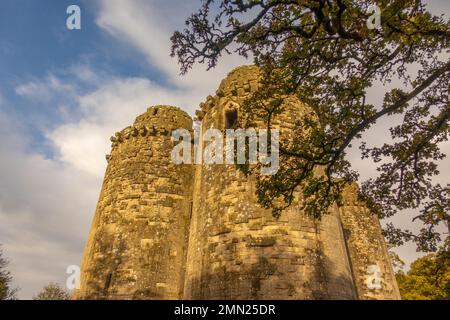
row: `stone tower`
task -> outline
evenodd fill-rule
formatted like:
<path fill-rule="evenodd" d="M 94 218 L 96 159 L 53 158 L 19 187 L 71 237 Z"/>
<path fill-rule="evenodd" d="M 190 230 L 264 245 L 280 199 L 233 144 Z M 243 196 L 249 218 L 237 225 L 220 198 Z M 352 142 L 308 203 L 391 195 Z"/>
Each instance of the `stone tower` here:
<path fill-rule="evenodd" d="M 400 299 L 399 294 L 378 220 L 357 200 L 354 186 L 348 188 L 344 195 L 344 207 L 335 206 L 319 222 L 307 217 L 303 212 L 302 200 L 298 195 L 292 206 L 277 219 L 271 213 L 258 205 L 255 194 L 255 181 L 239 172 L 234 165 L 173 165 L 170 158 L 173 145 L 170 136 L 172 130 L 182 128 L 192 130 L 192 119 L 178 108 L 161 106 L 151 108 L 137 119 L 133 126 L 125 129 L 112 138 L 113 146 L 99 202 L 87 244 L 82 265 L 81 289 L 76 292 L 75 298 L 134 299 Z M 242 113 L 240 105 L 245 98 L 257 89 L 260 75 L 257 67 L 247 66 L 235 69 L 222 82 L 215 96 L 210 96 L 196 113 L 203 129 L 214 128 L 224 131 L 236 124 Z M 293 96 L 286 99 L 285 111 L 274 119 L 273 123 L 281 132 L 280 140 L 288 139 L 304 114 L 312 111 Z M 367 285 L 369 265 L 380 271 L 381 287 L 374 290 Z"/>
<path fill-rule="evenodd" d="M 75 298 L 92 299 L 176 299 L 183 295 L 184 269 L 189 227 L 191 202 L 192 167 L 185 165 L 174 165 L 171 161 L 170 151 L 172 148 L 171 131 L 180 128 L 192 129 L 192 120 L 186 113 L 175 107 L 155 106 L 137 118 L 133 126 L 126 128 L 112 137 L 112 153 L 107 156 L 108 164 L 100 197 L 89 236 L 82 264 L 81 289 L 75 294 Z"/>
<path fill-rule="evenodd" d="M 255 183 L 240 172 L 233 166 L 217 165 L 203 166 L 197 167 L 193 199 L 193 208 L 187 264 L 185 292 L 185 298 L 190 299 L 318 299 L 333 298 L 356 299 L 342 230 L 336 212 L 326 216 L 320 223 L 307 218 L 300 208 L 300 203 L 296 202 L 277 219 L 272 216 L 271 210 L 265 210 L 257 204 Z M 239 106 L 247 96 L 258 88 L 259 75 L 257 67 L 243 67 L 235 70 L 222 82 L 216 96 L 210 97 L 197 114 L 202 123 L 203 128 L 216 128 L 224 131 L 232 125 L 229 120 L 239 118 L 242 111 Z M 286 136 L 307 109 L 300 101 L 292 98 L 285 107 L 285 112 L 273 119 L 273 125 L 281 130 L 281 139 Z"/>

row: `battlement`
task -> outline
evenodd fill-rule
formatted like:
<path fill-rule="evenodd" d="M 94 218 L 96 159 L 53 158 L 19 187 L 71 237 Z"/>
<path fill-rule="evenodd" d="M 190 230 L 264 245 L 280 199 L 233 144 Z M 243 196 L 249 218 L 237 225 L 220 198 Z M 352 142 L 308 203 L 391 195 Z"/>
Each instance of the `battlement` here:
<path fill-rule="evenodd" d="M 241 66 L 234 69 L 230 72 L 224 80 L 222 80 L 216 93 L 220 97 L 226 96 L 229 97 L 237 97 L 241 99 L 256 91 L 260 84 L 261 72 L 258 66 L 252 65 L 247 65 L 245 66 Z"/>
<path fill-rule="evenodd" d="M 156 127 L 167 128 L 165 129 L 172 130 L 182 128 L 190 129 L 192 126 L 192 119 L 186 112 L 179 108 L 174 106 L 159 105 L 149 107 L 145 113 L 137 117 L 135 121 L 134 125 L 152 125 Z"/>
<path fill-rule="evenodd" d="M 148 108 L 146 112 L 136 118 L 134 124 L 123 129 L 110 137 L 112 151 L 125 141 L 129 141 L 141 137 L 154 136 L 152 137 L 163 136 L 170 137 L 174 129 L 184 128 L 192 132 L 193 132 L 192 125 L 193 122 L 191 117 L 186 112 L 175 106 L 157 105 Z M 111 155 L 106 155 L 107 162 L 111 159 Z"/>
<path fill-rule="evenodd" d="M 222 80 L 218 90 L 216 92 L 216 96 L 208 96 L 204 102 L 200 103 L 199 108 L 196 112 L 196 120 L 201 121 L 204 117 L 213 107 L 217 105 L 220 99 L 225 97 L 231 101 L 241 102 L 257 90 L 259 86 L 259 82 L 261 77 L 259 68 L 254 65 L 247 65 L 238 67 L 231 71 L 224 80 Z"/>

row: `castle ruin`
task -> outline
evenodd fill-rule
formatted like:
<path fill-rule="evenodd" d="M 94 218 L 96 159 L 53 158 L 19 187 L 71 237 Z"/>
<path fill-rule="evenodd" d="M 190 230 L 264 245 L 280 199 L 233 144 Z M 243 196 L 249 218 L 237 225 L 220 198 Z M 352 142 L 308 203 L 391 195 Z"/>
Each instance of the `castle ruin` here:
<path fill-rule="evenodd" d="M 175 164 L 170 160 L 174 142 L 171 138 L 171 131 L 181 128 L 193 131 L 193 122 L 190 116 L 179 108 L 167 106 L 154 106 L 137 118 L 134 124 L 111 137 L 112 148 L 98 204 L 86 246 L 81 268 L 81 288 L 75 292 L 75 299 L 400 299 L 399 293 L 378 219 L 357 198 L 356 186 L 348 187 L 343 196 L 343 206 L 334 206 L 320 221 L 307 217 L 299 198 L 276 219 L 270 210 L 264 209 L 257 204 L 255 181 L 241 172 L 233 165 L 215 165 Z M 260 71 L 252 65 L 235 69 L 222 82 L 215 96 L 208 98 L 196 114 L 203 127 L 224 130 L 239 116 L 239 105 L 258 87 Z M 280 127 L 281 135 L 286 137 L 308 108 L 293 96 L 282 113 L 273 122 Z M 375 266 L 380 278 L 379 287 L 374 288 L 368 285 L 370 266 Z"/>

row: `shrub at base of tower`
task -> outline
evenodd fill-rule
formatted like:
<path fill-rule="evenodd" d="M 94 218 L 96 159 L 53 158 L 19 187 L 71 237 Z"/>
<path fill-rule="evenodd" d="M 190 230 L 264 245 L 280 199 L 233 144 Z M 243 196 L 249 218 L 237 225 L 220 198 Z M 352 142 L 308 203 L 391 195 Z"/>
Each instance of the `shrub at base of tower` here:
<path fill-rule="evenodd" d="M 55 283 L 50 283 L 50 284 L 44 287 L 37 295 L 33 297 L 33 300 L 70 300 L 71 296 L 69 292 L 59 285 Z"/>
<path fill-rule="evenodd" d="M 4 257 L 2 249 L 0 245 L 0 300 L 15 300 L 16 298 L 17 289 L 12 288 L 12 281 L 13 279 L 10 272 L 6 269 L 9 263 L 9 261 Z"/>

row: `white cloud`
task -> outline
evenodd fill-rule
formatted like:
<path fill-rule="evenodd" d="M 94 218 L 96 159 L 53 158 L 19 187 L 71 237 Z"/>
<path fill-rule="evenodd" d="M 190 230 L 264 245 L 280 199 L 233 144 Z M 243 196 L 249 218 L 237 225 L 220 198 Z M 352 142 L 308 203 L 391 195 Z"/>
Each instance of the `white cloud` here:
<path fill-rule="evenodd" d="M 47 134 L 48 139 L 53 142 L 61 160 L 78 169 L 99 177 L 103 175 L 105 164 L 105 154 L 109 153 L 110 146 L 109 137 L 126 126 L 131 125 L 136 117 L 146 111 L 147 107 L 158 104 L 166 104 L 186 107 L 194 104 L 195 99 L 181 90 L 171 90 L 160 86 L 144 78 L 112 78 L 90 93 L 77 97 L 78 107 L 82 114 L 81 120 L 63 124 Z"/>
<path fill-rule="evenodd" d="M 78 106 L 82 113 L 82 117 L 79 121 L 66 123 L 46 135 L 54 143 L 61 160 L 79 169 L 101 177 L 105 165 L 104 156 L 109 150 L 109 136 L 126 126 L 130 125 L 136 116 L 144 112 L 148 106 L 159 104 L 175 105 L 187 111 L 192 115 L 200 102 L 208 95 L 214 93 L 220 82 L 232 68 L 245 62 L 241 57 L 225 57 L 219 67 L 207 73 L 203 66 L 197 66 L 187 76 L 179 77 L 179 67 L 174 59 L 169 59 L 171 33 L 178 27 L 182 27 L 186 13 L 192 10 L 194 2 L 190 1 L 179 3 L 163 1 L 150 1 L 134 0 L 130 1 L 110 0 L 99 0 L 97 24 L 123 44 L 135 47 L 145 55 L 150 66 L 160 70 L 172 84 L 171 87 L 164 87 L 144 78 L 121 78 L 104 75 L 99 79 L 98 73 L 87 66 L 75 66 L 70 70 L 80 80 L 98 84 L 96 90 L 84 95 L 78 96 Z"/>
<path fill-rule="evenodd" d="M 32 81 L 19 85 L 14 89 L 17 95 L 32 99 L 44 101 L 48 101 L 56 94 L 72 93 L 74 91 L 74 87 L 70 84 L 62 83 L 54 74 L 50 74 L 44 79 L 36 79 Z"/>
<path fill-rule="evenodd" d="M 64 283 L 66 265 L 80 264 L 81 254 L 100 188 L 101 180 L 78 170 L 66 164 L 44 158 L 41 154 L 31 152 L 25 147 L 30 143 L 22 134 L 24 127 L 0 111 L 0 135 L 9 139 L 3 139 L 0 149 L 0 241 L 3 245 L 5 253 L 11 260 L 10 268 L 15 280 L 14 284 L 21 288 L 19 295 L 23 298 L 30 298 L 51 280 Z"/>
<path fill-rule="evenodd" d="M 237 55 L 226 55 L 221 58 L 217 67 L 207 73 L 205 65 L 195 65 L 191 71 L 185 76 L 179 76 L 180 69 L 175 58 L 171 59 L 169 55 L 171 46 L 170 37 L 175 30 L 185 27 L 184 22 L 188 15 L 202 5 L 197 1 L 157 1 L 131 0 L 126 2 L 119 0 L 99 0 L 100 9 L 97 20 L 98 25 L 118 40 L 135 47 L 143 53 L 151 66 L 163 72 L 173 84 L 190 90 L 190 95 L 196 96 L 199 101 L 216 90 L 221 80 L 235 67 L 250 62 Z"/>
<path fill-rule="evenodd" d="M 84 64 L 73 65 L 69 70 L 69 74 L 75 75 L 77 79 L 81 81 L 82 82 L 89 84 L 97 84 L 101 81 L 102 77 L 102 75 L 95 72 L 88 66 Z"/>

